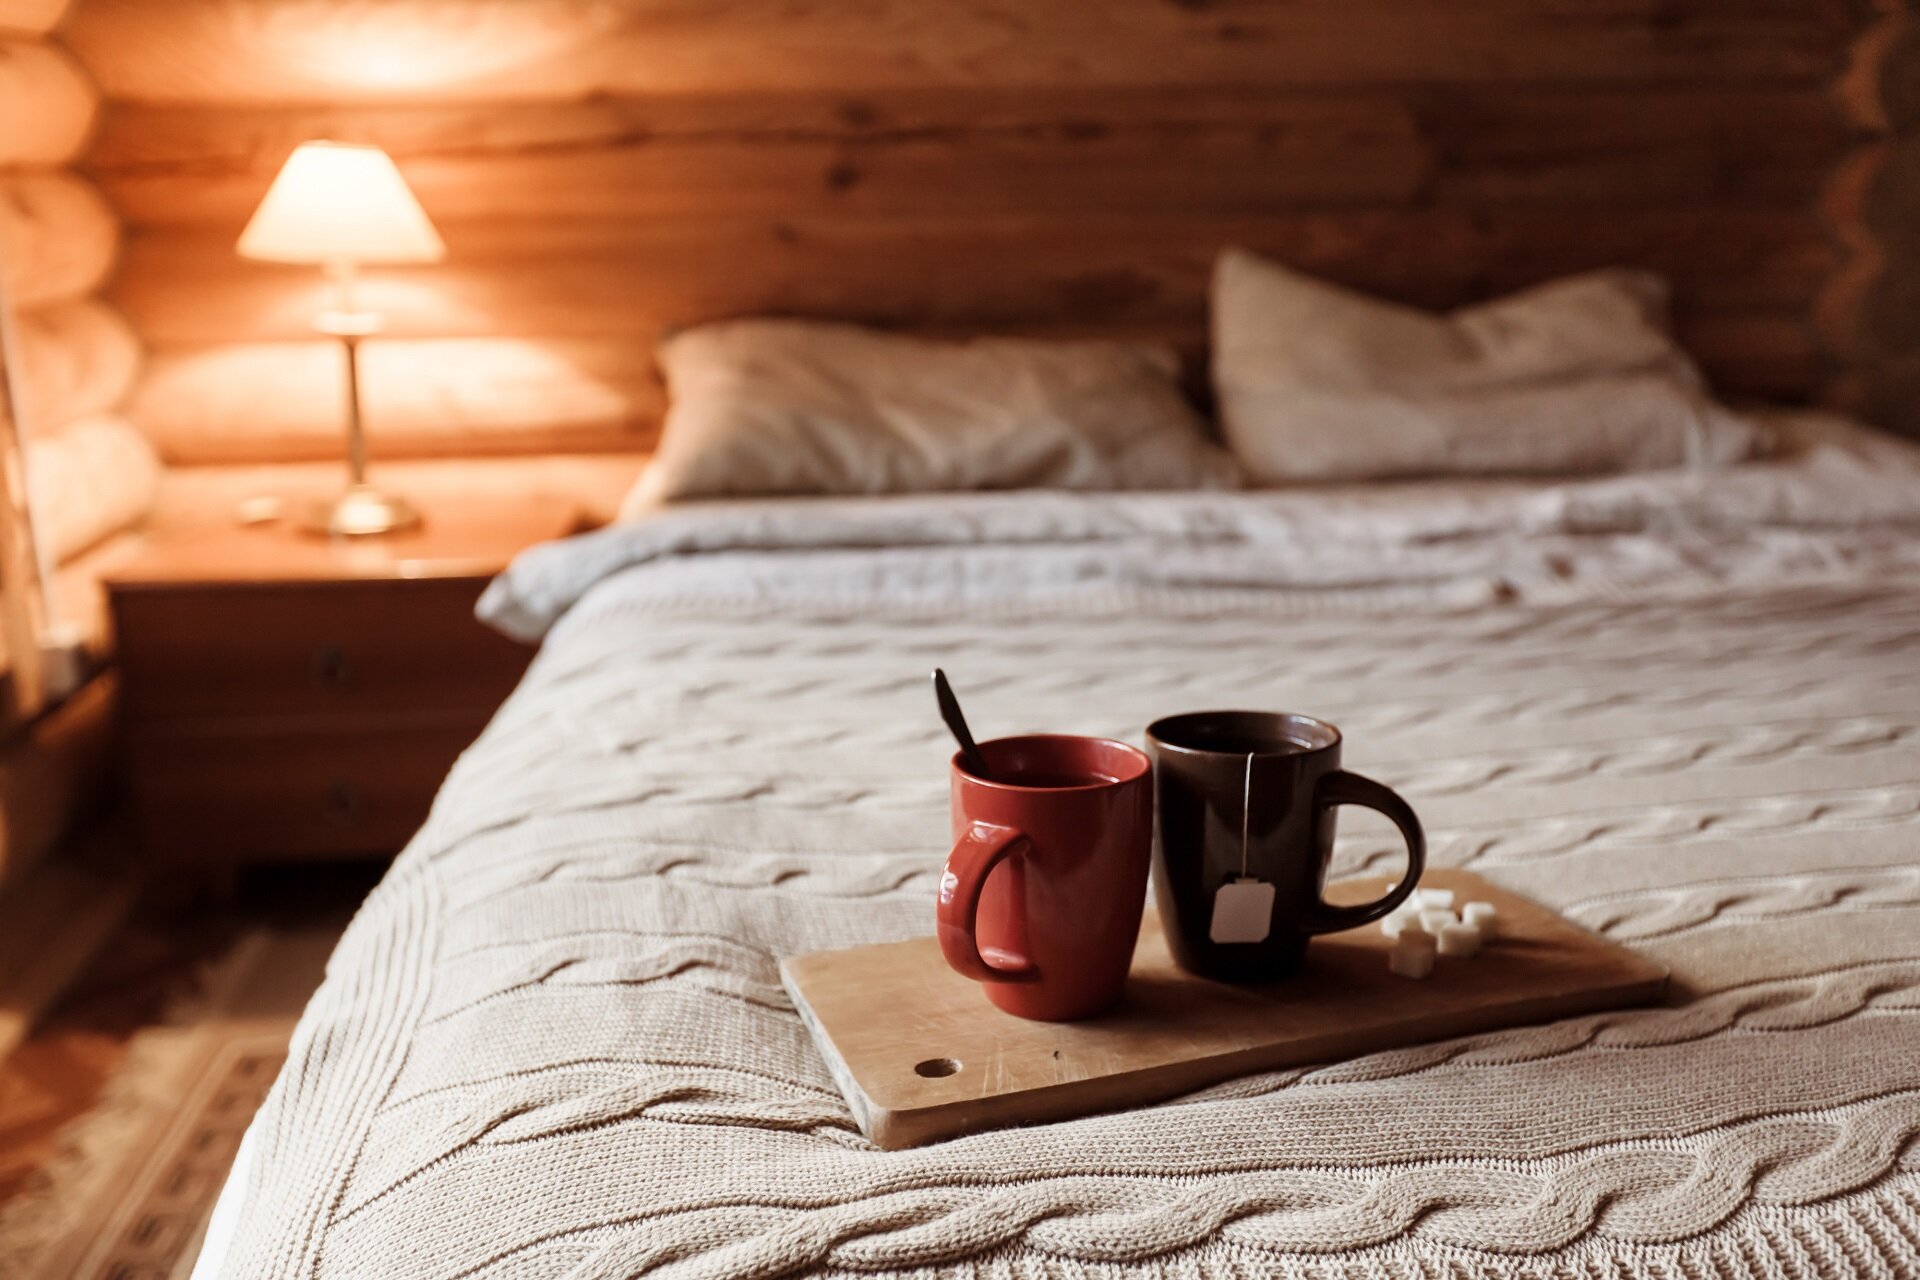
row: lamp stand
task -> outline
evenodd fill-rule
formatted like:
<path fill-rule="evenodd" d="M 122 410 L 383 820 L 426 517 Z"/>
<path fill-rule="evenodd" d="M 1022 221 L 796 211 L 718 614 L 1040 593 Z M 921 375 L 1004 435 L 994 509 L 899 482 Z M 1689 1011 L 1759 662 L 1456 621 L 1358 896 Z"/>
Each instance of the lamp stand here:
<path fill-rule="evenodd" d="M 306 532 L 337 537 L 366 537 L 405 530 L 421 524 L 420 512 L 403 497 L 379 491 L 366 480 L 367 463 L 359 371 L 359 347 L 362 340 L 380 330 L 379 316 L 356 308 L 352 296 L 353 270 L 352 263 L 332 263 L 326 269 L 338 288 L 338 307 L 317 317 L 315 328 L 342 340 L 346 379 L 348 488 L 340 496 L 303 505 L 296 514 L 297 523 Z"/>

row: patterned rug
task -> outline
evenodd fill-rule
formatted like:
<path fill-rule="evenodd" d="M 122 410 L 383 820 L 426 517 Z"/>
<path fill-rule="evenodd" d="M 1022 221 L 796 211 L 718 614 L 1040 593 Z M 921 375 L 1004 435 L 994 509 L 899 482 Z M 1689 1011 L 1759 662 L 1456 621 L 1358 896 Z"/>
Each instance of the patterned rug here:
<path fill-rule="evenodd" d="M 62 1133 L 60 1154 L 0 1214 L 0 1275 L 13 1280 L 164 1280 L 190 1275 L 207 1221 L 247 1125 L 279 1071 L 297 1015 L 317 985 L 336 930 L 282 935 L 261 931 L 246 936 L 223 961 L 193 1002 L 171 1012 L 165 1025 L 140 1031 L 98 1105 Z"/>

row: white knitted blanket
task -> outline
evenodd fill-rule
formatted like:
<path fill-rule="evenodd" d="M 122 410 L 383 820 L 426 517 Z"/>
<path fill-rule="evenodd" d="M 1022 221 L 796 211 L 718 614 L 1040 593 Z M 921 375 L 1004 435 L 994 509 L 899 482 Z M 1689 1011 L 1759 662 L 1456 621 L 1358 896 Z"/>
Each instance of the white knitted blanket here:
<path fill-rule="evenodd" d="M 1550 1277 L 1913 1276 L 1920 1271 L 1920 558 L 1920 472 L 1910 457 L 1817 476 L 1730 477 L 1722 484 L 1455 487 L 1313 497 L 989 498 L 739 507 L 662 518 L 531 555 L 495 589 L 488 608 L 524 633 L 560 618 L 526 683 L 452 775 L 432 817 L 345 936 L 256 1126 L 227 1277 L 1044 1276 Z M 944 741 L 924 680 L 935 662 L 949 668 L 983 734 L 1046 728 L 1135 738 L 1155 714 L 1222 704 L 1301 709 L 1348 730 L 1348 763 L 1403 790 L 1425 817 L 1436 863 L 1474 868 L 1672 966 L 1673 1003 L 1241 1079 L 1158 1107 L 884 1153 L 862 1139 L 778 982 L 777 956 L 927 933 L 946 837 Z M 1385 834 L 1355 822 L 1340 845 L 1341 870 L 1389 866 Z"/>

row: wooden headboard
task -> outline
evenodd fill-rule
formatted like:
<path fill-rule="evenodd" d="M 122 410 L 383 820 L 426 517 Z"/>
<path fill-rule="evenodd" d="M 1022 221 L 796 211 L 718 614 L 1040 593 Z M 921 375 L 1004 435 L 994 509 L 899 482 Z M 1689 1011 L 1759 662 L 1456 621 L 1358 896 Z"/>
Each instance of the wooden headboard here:
<path fill-rule="evenodd" d="M 387 313 L 390 337 L 369 346 L 370 421 L 377 453 L 647 448 L 661 407 L 647 353 L 665 328 L 756 311 L 831 316 L 931 331 L 1150 335 L 1202 350 L 1207 272 L 1219 246 L 1239 242 L 1329 277 L 1424 305 L 1452 305 L 1569 271 L 1616 262 L 1648 266 L 1674 279 L 1683 336 L 1727 392 L 1801 400 L 1836 393 L 1920 429 L 1910 343 L 1920 295 L 1874 220 L 1920 240 L 1912 148 L 1917 96 L 1878 88 L 1890 59 L 1920 67 L 1901 5 L 1877 14 L 1862 0 L 624 0 L 81 0 L 63 35 L 110 103 L 86 162 L 131 228 L 113 293 L 151 349 L 135 413 L 175 461 L 332 456 L 339 446 L 335 354 L 306 328 L 322 292 L 312 273 L 240 261 L 232 241 L 286 153 L 311 136 L 375 142 L 393 152 L 450 245 L 444 265 L 379 273 L 367 295 Z"/>

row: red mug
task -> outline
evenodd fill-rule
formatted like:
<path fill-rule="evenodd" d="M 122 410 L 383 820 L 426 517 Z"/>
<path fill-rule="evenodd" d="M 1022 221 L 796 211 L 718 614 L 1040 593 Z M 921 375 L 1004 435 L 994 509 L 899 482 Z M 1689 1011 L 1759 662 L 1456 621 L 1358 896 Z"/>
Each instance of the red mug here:
<path fill-rule="evenodd" d="M 1031 1020 L 1062 1021 L 1092 1016 L 1115 1003 L 1123 990 L 1141 924 L 1152 849 L 1152 765 L 1145 753 L 1118 741 L 1066 735 L 1027 735 L 979 743 L 991 779 L 967 772 L 957 753 L 950 764 L 953 847 L 941 880 L 936 915 L 942 953 L 955 972 L 984 984 L 986 998 L 1005 1011 Z"/>

